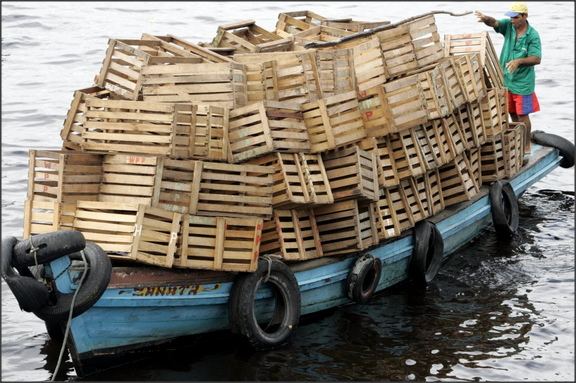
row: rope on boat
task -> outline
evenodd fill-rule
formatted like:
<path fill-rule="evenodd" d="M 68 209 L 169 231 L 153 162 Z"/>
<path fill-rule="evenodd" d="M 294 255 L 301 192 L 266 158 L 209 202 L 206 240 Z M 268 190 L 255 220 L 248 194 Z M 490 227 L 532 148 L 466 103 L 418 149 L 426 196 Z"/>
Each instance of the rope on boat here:
<path fill-rule="evenodd" d="M 389 24 L 384 25 L 343 37 L 337 40 L 322 42 L 311 42 L 304 45 L 305 49 L 315 48 L 322 47 L 327 47 L 339 44 L 347 41 L 352 40 L 358 37 L 364 37 L 369 36 L 377 32 L 393 28 L 405 23 L 434 14 L 446 14 L 457 17 L 464 16 L 472 13 L 472 11 L 468 11 L 461 13 L 455 13 L 447 11 L 431 11 L 426 13 L 408 18 L 395 23 Z"/>
<path fill-rule="evenodd" d="M 272 254 L 273 255 L 267 254 L 264 255 L 260 257 L 268 262 L 268 269 L 267 274 L 263 282 L 264 283 L 268 282 L 269 277 L 271 272 L 272 261 L 271 257 L 273 257 L 277 259 L 281 259 L 282 257 L 278 255 Z"/>
<path fill-rule="evenodd" d="M 62 346 L 58 360 L 58 362 L 53 375 L 50 381 L 54 381 L 60 367 L 66 347 L 67 343 L 67 338 L 69 334 L 70 325 L 73 313 L 73 310 L 75 303 L 76 298 L 80 290 L 83 281 L 87 274 L 87 261 L 85 255 L 84 250 L 80 250 L 84 264 L 84 271 L 80 280 L 77 288 L 73 296 L 71 303 L 70 311 L 67 323 Z"/>

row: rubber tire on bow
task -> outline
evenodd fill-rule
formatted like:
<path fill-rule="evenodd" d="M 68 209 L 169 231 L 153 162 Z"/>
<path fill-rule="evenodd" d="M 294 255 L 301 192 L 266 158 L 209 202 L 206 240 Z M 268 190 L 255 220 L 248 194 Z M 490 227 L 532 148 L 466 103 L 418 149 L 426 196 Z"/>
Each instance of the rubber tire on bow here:
<path fill-rule="evenodd" d="M 100 298 L 105 291 L 110 281 L 112 269 L 112 265 L 108 256 L 101 247 L 91 241 L 86 241 L 86 245 L 83 250 L 89 266 L 88 274 L 85 278 L 81 286 L 75 301 L 73 309 L 73 318 L 83 313 L 93 306 Z M 57 302 L 53 305 L 47 305 L 33 312 L 35 315 L 46 322 L 59 322 L 64 320 L 68 320 L 74 293 L 63 294 L 57 291 Z M 82 260 L 82 256 L 80 252 L 76 252 L 69 255 L 71 260 Z"/>
<path fill-rule="evenodd" d="M 443 259 L 444 247 L 444 242 L 441 234 L 435 223 L 423 220 L 417 223 L 414 228 L 414 246 L 412 256 L 409 265 L 409 275 L 415 284 L 421 286 L 425 286 L 435 279 L 438 273 Z"/>
<path fill-rule="evenodd" d="M 554 134 L 546 133 L 543 131 L 538 130 L 531 133 L 532 140 L 539 144 L 556 148 L 559 150 L 560 154 L 563 158 L 561 164 L 560 162 L 560 167 L 565 168 L 570 168 L 574 165 L 575 161 L 574 157 L 575 157 L 576 148 L 575 145 L 565 138 Z"/>
<path fill-rule="evenodd" d="M 12 263 L 14 267 L 22 267 L 33 266 L 36 264 L 45 264 L 61 257 L 84 249 L 86 242 L 82 233 L 76 230 L 61 230 L 58 231 L 40 234 L 30 237 L 17 243 L 14 248 L 14 253 Z M 31 251 L 33 246 L 38 249 L 36 252 L 36 259 L 33 251 Z"/>
<path fill-rule="evenodd" d="M 514 191 L 508 180 L 501 180 L 493 183 L 490 188 L 489 195 L 491 206 L 492 221 L 497 235 L 500 238 L 508 238 L 514 234 L 517 231 L 519 223 L 519 208 L 517 199 Z"/>
<path fill-rule="evenodd" d="M 364 254 L 356 260 L 351 270 L 348 275 L 346 282 L 346 293 L 348 298 L 356 303 L 363 304 L 367 303 L 375 292 L 381 277 L 382 271 L 382 263 L 380 259 L 369 254 Z"/>
<path fill-rule="evenodd" d="M 34 278 L 27 275 L 17 275 L 12 268 L 13 251 L 18 239 L 14 237 L 9 237 L 2 240 L 1 251 L 2 251 L 1 266 L 2 277 L 12 292 L 16 299 L 21 310 L 28 312 L 32 312 L 42 307 L 48 303 L 49 299 L 49 293 L 48 289 L 45 285 Z"/>
<path fill-rule="evenodd" d="M 301 305 L 301 298 L 298 283 L 290 268 L 279 260 L 271 260 L 270 273 L 267 285 L 271 286 L 274 292 L 275 308 L 271 319 L 266 329 L 261 328 L 257 321 L 255 313 L 256 293 L 268 275 L 269 262 L 265 259 L 259 259 L 257 271 L 250 273 L 241 273 L 234 280 L 230 295 L 229 306 L 229 320 L 232 333 L 243 335 L 256 350 L 270 349 L 289 343 L 300 319 Z M 273 326 L 273 331 L 267 332 L 268 326 Z"/>

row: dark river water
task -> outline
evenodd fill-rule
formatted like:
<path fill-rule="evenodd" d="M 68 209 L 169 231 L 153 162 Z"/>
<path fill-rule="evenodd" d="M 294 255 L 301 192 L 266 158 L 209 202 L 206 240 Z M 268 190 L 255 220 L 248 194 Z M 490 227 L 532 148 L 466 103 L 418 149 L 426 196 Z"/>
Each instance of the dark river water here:
<path fill-rule="evenodd" d="M 248 350 L 224 332 L 137 362 L 88 377 L 92 381 L 569 381 L 575 381 L 574 260 L 574 169 L 558 168 L 520 197 L 520 228 L 510 242 L 497 241 L 493 228 L 444 262 L 436 280 L 423 291 L 405 282 L 372 298 L 368 305 L 347 305 L 303 320 L 290 346 L 262 353 Z M 63 2 L 30 2 L 2 1 L 2 237 L 23 235 L 23 208 L 27 190 L 29 149 L 60 149 L 60 132 L 75 90 L 91 86 L 105 56 L 109 38 L 138 40 L 143 32 L 158 35 L 171 34 L 196 43 L 211 41 L 219 25 L 249 19 L 267 30 L 273 30 L 280 12 L 308 10 L 329 18 L 347 17 L 364 21 L 399 21 L 437 9 L 458 13 L 477 10 L 501 19 L 509 4 L 500 2 Z M 574 142 L 574 2 L 528 2 L 530 23 L 541 33 L 544 58 L 536 70 L 537 91 L 542 110 L 532 116 L 533 129 L 558 134 Z M 21 311 L 10 290 L 2 279 L 2 381 L 46 381 L 53 378 L 61 345 L 49 339 L 43 323 L 35 315 Z M 476 33 L 488 29 L 472 15 L 458 17 L 437 14 L 436 21 L 440 34 Z M 55 380 L 80 380 L 66 354 Z M 496 50 L 500 53 L 502 37 L 490 31 Z"/>

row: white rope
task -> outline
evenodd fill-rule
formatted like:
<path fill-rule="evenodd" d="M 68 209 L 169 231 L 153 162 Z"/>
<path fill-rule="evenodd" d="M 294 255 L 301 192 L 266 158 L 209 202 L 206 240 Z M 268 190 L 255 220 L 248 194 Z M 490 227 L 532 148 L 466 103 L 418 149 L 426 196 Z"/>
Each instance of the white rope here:
<path fill-rule="evenodd" d="M 53 375 L 50 381 L 54 381 L 61 364 L 63 357 L 64 352 L 66 348 L 68 334 L 69 334 L 70 325 L 73 313 L 73 310 L 76 298 L 80 290 L 83 281 L 86 276 L 87 272 L 87 264 L 85 256 L 84 250 L 80 250 L 84 264 L 84 271 L 82 276 L 78 284 L 76 291 L 74 293 L 73 298 L 71 304 L 70 311 L 67 324 L 62 346 L 59 357 L 58 362 Z"/>
<path fill-rule="evenodd" d="M 278 259 L 282 259 L 282 257 L 278 255 L 272 254 L 266 254 L 260 257 L 268 262 L 268 269 L 267 274 L 263 282 L 265 283 L 268 282 L 270 275 L 271 271 L 272 261 L 271 257 Z"/>

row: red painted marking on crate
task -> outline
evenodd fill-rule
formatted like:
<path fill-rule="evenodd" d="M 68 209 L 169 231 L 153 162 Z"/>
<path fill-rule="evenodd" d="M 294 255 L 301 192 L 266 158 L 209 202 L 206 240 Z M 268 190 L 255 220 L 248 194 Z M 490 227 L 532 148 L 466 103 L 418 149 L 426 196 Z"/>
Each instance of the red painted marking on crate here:
<path fill-rule="evenodd" d="M 52 163 L 47 161 L 44 161 L 44 167 L 49 168 L 51 168 Z"/>

